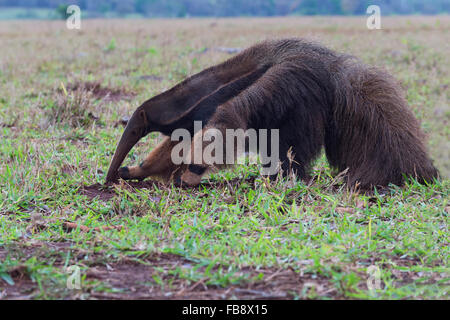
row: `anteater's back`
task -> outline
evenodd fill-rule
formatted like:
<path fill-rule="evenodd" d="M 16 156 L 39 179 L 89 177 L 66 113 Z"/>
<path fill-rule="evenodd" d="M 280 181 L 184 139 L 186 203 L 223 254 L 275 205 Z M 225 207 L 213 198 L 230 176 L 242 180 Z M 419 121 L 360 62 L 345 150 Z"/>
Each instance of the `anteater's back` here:
<path fill-rule="evenodd" d="M 298 72 L 297 81 L 304 81 L 307 76 L 314 84 L 310 90 L 310 95 L 323 96 L 321 102 L 317 104 L 317 108 L 322 108 L 325 114 L 324 141 L 327 156 L 331 165 L 342 171 L 348 169 L 347 178 L 350 185 L 358 184 L 361 188 L 366 189 L 376 186 L 386 186 L 390 183 L 400 185 L 404 182 L 405 175 L 415 178 L 420 182 L 431 182 L 439 175 L 427 153 L 422 132 L 418 121 L 408 106 L 402 90 L 395 79 L 389 74 L 379 69 L 367 66 L 352 56 L 337 53 L 320 45 L 299 39 L 268 40 L 251 48 L 244 55 L 254 57 L 256 61 L 278 65 L 289 64 L 289 72 Z M 294 77 L 289 86 L 295 87 Z M 318 94 L 317 88 L 323 91 Z M 301 105 L 293 105 L 293 109 Z"/>

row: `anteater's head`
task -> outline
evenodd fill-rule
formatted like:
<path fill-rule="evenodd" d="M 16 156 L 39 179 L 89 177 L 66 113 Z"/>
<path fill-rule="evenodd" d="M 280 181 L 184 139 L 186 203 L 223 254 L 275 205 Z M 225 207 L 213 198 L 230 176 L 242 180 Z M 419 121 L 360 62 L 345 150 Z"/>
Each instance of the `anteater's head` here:
<path fill-rule="evenodd" d="M 118 178 L 118 170 L 120 166 L 132 148 L 136 145 L 138 141 L 152 131 L 150 125 L 148 117 L 145 110 L 141 105 L 134 113 L 128 122 L 124 132 L 121 138 L 114 155 L 107 174 L 106 182 L 116 182 Z"/>
<path fill-rule="evenodd" d="M 119 177 L 119 168 L 130 151 L 137 143 L 141 139 L 151 132 L 168 130 L 175 122 L 185 116 L 193 107 L 188 108 L 176 103 L 170 99 L 165 99 L 161 96 L 149 100 L 136 109 L 136 110 L 128 122 L 126 127 L 119 142 L 108 171 L 106 181 L 108 183 L 117 181 Z"/>

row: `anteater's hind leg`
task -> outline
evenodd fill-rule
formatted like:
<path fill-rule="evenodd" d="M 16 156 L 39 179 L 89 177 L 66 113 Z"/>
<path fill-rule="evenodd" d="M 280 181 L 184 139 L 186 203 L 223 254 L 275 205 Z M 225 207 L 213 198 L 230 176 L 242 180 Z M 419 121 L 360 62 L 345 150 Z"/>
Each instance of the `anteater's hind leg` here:
<path fill-rule="evenodd" d="M 310 177 L 307 172 L 308 164 L 303 158 L 300 154 L 296 154 L 297 148 L 293 145 L 289 145 L 284 141 L 280 139 L 279 143 L 278 150 L 270 150 L 270 142 L 268 145 L 268 154 L 273 157 L 272 152 L 278 152 L 278 159 L 277 163 L 271 162 L 266 164 L 262 164 L 263 170 L 262 172 L 263 176 L 270 178 L 270 180 L 275 181 L 280 174 L 284 177 L 294 176 L 304 181 L 309 181 Z M 276 169 L 274 169 L 276 164 Z M 260 157 L 261 159 L 261 152 Z"/>
<path fill-rule="evenodd" d="M 311 120 L 306 117 L 292 117 L 295 119 L 295 123 L 289 123 L 285 124 L 286 127 L 280 130 L 280 159 L 282 172 L 285 177 L 293 175 L 305 182 L 311 179 L 309 173 L 312 161 L 316 159 L 319 155 L 323 144 L 323 132 L 321 126 L 316 123 L 313 127 L 311 124 Z"/>
<path fill-rule="evenodd" d="M 127 167 L 122 167 L 119 171 L 120 178 L 127 180 L 137 179 L 138 180 L 142 180 L 150 176 L 158 177 L 166 181 L 179 178 L 183 170 L 183 165 L 176 165 L 172 162 L 171 153 L 174 146 L 180 142 L 176 141 L 171 141 L 170 137 L 167 137 L 160 143 L 156 147 L 139 166 Z"/>

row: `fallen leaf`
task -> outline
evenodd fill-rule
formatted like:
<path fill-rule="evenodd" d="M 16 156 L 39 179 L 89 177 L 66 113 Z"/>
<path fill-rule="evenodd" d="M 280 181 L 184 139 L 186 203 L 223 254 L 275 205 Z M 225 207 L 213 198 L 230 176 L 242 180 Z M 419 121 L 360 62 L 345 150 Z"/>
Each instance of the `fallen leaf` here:
<path fill-rule="evenodd" d="M 361 209 L 365 207 L 365 201 L 358 199 L 356 201 L 356 207 L 359 209 Z"/>
<path fill-rule="evenodd" d="M 334 210 L 337 212 L 341 214 L 348 213 L 354 213 L 355 211 L 355 209 L 354 208 L 342 207 L 338 207 Z"/>
<path fill-rule="evenodd" d="M 107 226 L 91 228 L 86 226 L 80 225 L 79 225 L 76 223 L 68 222 L 64 222 L 63 226 L 70 231 L 78 228 L 79 227 L 82 232 L 88 232 L 92 230 L 97 231 L 95 232 L 99 231 L 104 230 L 102 231 L 112 230 L 116 230 L 120 231 L 122 228 L 122 226 Z"/>

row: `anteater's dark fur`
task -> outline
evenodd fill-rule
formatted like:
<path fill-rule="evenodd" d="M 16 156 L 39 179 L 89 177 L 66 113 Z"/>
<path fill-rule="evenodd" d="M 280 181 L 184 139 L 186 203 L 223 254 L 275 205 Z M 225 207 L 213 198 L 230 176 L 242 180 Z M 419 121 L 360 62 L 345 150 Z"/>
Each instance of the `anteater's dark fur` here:
<path fill-rule="evenodd" d="M 364 189 L 380 186 L 386 186 L 390 183 L 401 185 L 406 175 L 416 178 L 421 182 L 430 182 L 439 175 L 427 154 L 420 125 L 407 105 L 401 89 L 395 80 L 386 72 L 365 65 L 353 57 L 337 53 L 317 44 L 298 39 L 268 41 L 255 45 L 227 61 L 195 75 L 168 91 L 145 102 L 140 108 L 148 114 L 149 122 L 147 131 L 160 131 L 167 135 L 181 127 L 193 131 L 193 120 L 202 120 L 207 127 L 248 129 L 275 128 L 280 129 L 280 155 L 283 169 L 287 170 L 289 164 L 287 153 L 291 146 L 294 157 L 293 168 L 301 178 L 306 178 L 308 166 L 319 154 L 323 145 L 330 164 L 341 172 L 348 169 L 346 177 L 350 186 L 357 184 Z"/>

